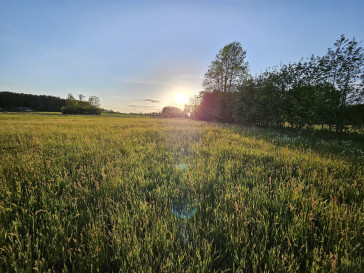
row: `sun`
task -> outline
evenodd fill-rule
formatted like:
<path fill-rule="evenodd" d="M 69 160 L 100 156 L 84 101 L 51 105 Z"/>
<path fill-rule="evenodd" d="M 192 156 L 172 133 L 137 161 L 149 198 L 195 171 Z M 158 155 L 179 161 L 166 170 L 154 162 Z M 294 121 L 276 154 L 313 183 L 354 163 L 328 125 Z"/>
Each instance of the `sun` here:
<path fill-rule="evenodd" d="M 183 105 L 187 103 L 189 99 L 188 95 L 184 94 L 186 93 L 181 92 L 177 94 L 176 94 L 174 98 L 174 102 L 178 103 Z"/>

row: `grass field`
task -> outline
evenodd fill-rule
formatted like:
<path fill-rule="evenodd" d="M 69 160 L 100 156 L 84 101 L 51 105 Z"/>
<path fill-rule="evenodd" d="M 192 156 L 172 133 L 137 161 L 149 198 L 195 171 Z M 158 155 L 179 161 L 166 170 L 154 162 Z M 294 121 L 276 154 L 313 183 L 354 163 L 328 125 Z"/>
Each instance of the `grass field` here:
<path fill-rule="evenodd" d="M 339 140 L 260 129 L 221 125 L 185 120 L 146 118 L 135 118 L 0 114 L 0 272 L 362 272 L 364 264 L 364 143 L 349 139 Z"/>

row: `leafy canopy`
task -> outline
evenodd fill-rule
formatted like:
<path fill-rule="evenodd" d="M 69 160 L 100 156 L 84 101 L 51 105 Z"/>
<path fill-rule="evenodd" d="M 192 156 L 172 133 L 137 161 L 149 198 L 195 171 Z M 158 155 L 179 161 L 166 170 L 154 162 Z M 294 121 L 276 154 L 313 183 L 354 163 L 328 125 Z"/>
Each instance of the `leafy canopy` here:
<path fill-rule="evenodd" d="M 243 48 L 240 42 L 235 41 L 223 47 L 218 53 L 214 61 L 210 65 L 207 72 L 204 77 L 203 86 L 205 90 L 210 92 L 214 91 L 227 92 L 231 92 L 236 91 L 237 86 L 246 78 L 248 77 L 248 62 L 245 61 L 246 56 L 246 52 Z"/>

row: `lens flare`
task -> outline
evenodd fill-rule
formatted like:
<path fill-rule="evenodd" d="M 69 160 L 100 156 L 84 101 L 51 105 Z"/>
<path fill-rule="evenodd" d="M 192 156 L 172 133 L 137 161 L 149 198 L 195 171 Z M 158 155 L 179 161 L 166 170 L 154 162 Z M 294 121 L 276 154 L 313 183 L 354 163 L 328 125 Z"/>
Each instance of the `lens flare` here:
<path fill-rule="evenodd" d="M 175 206 L 172 210 L 175 215 L 179 218 L 182 219 L 187 219 L 192 217 L 197 211 L 196 207 L 188 208 L 185 203 L 181 205 L 176 207 Z"/>
<path fill-rule="evenodd" d="M 177 170 L 182 171 L 186 171 L 188 167 L 188 164 L 186 163 L 178 163 L 180 164 L 176 164 L 175 167 Z"/>

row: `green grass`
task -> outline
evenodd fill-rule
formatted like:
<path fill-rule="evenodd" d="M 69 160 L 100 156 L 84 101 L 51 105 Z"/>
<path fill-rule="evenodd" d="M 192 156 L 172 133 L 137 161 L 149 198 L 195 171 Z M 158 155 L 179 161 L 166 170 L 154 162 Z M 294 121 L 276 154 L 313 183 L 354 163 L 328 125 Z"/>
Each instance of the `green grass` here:
<path fill-rule="evenodd" d="M 179 119 L 132 118 L 2 114 L 0 120 L 0 272 L 249 272 L 361 272 L 364 267 L 364 212 L 363 208 L 364 186 L 364 143 L 353 140 L 324 139 L 269 130 L 212 124 Z M 172 210 L 185 206 L 190 210 L 196 209 L 196 213 L 188 219 L 178 218 Z"/>

